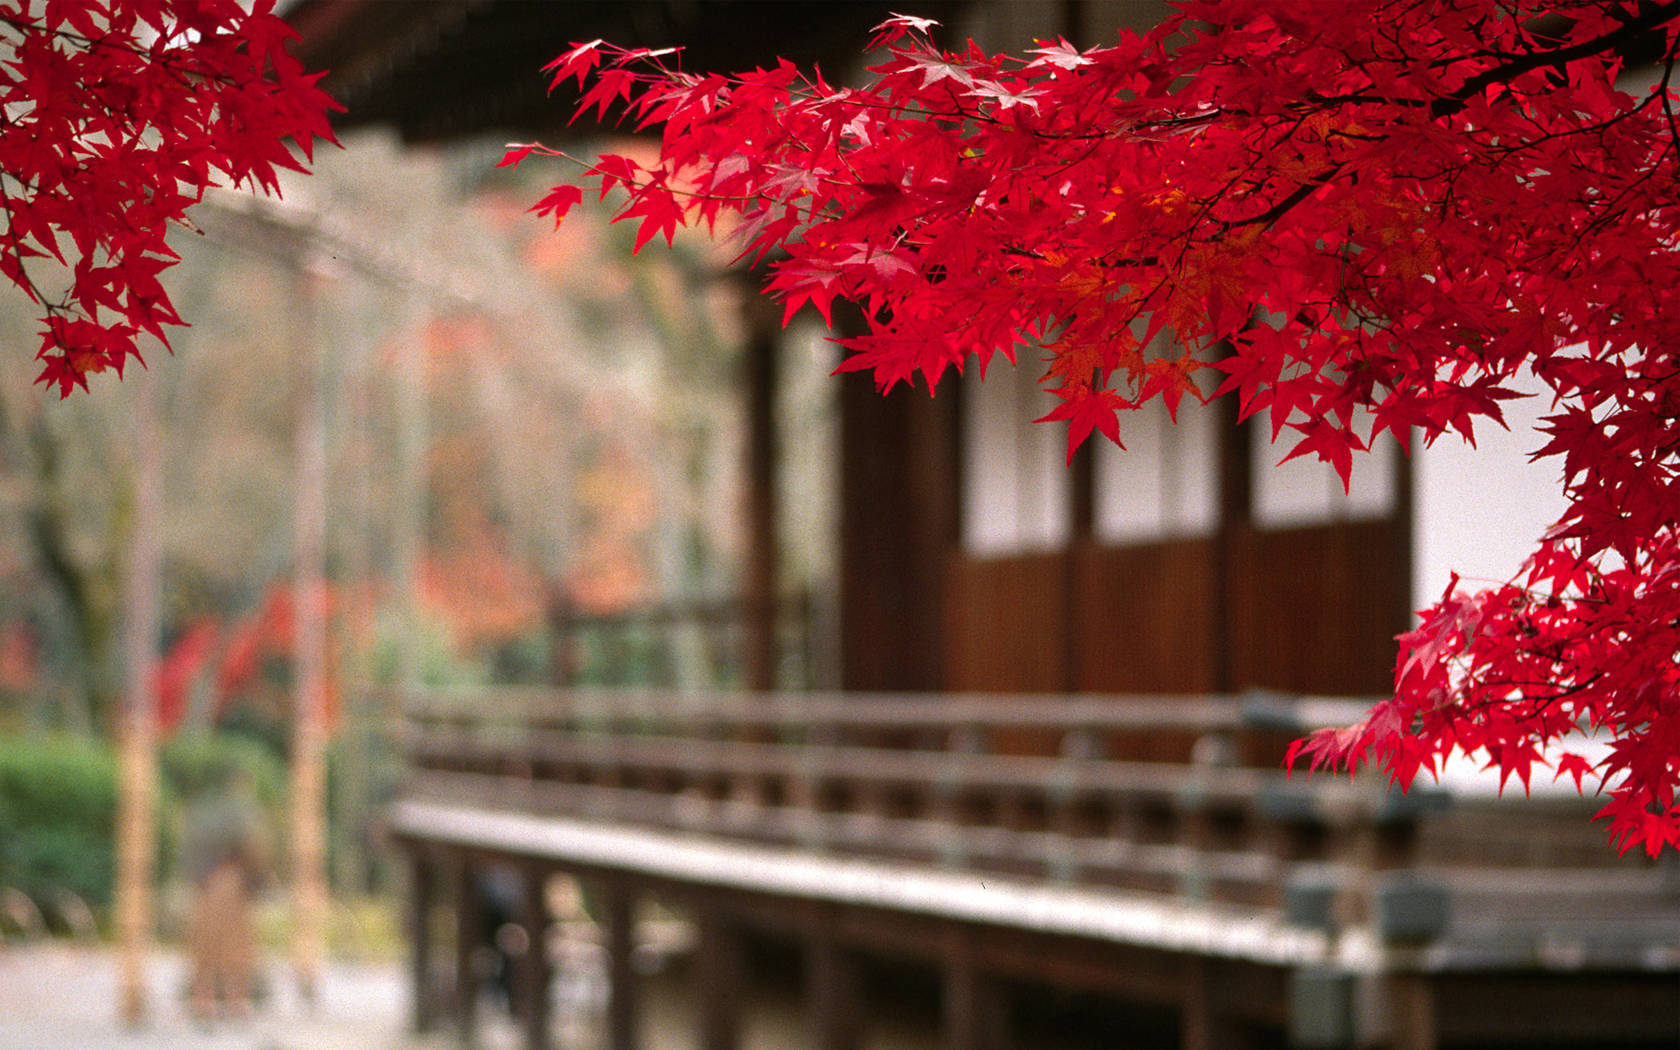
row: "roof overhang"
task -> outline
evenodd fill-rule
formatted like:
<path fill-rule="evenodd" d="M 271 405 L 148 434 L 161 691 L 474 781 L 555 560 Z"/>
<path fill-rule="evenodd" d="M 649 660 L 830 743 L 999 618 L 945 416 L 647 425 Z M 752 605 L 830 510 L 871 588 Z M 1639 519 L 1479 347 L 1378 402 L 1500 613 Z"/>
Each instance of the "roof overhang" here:
<path fill-rule="evenodd" d="M 626 46 L 683 47 L 682 62 L 688 69 L 728 71 L 770 64 L 781 56 L 841 79 L 858 64 L 870 30 L 904 0 L 403 0 L 300 0 L 286 9 L 286 17 L 301 36 L 293 50 L 309 69 L 328 71 L 322 85 L 347 108 L 334 123 L 341 130 L 374 123 L 392 126 L 408 141 L 435 141 L 496 131 L 555 136 L 565 126 L 572 109 L 570 96 L 549 97 L 541 68 L 575 42 L 601 38 Z M 917 0 L 916 13 L 949 20 L 969 4 L 969 0 Z"/>

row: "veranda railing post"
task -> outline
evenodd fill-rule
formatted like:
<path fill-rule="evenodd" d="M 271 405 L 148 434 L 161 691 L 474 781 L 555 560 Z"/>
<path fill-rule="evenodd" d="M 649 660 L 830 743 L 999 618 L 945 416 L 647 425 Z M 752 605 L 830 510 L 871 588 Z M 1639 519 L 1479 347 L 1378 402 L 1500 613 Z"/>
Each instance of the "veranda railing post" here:
<path fill-rule="evenodd" d="M 547 897 L 549 868 L 537 862 L 527 862 L 521 869 L 523 887 L 520 925 L 525 935 L 525 950 L 518 963 L 517 988 L 526 1050 L 550 1050 L 549 1023 L 550 1019 L 549 996 L 552 972 L 548 949 L 548 933 L 551 921 Z"/>
<path fill-rule="evenodd" d="M 603 937 L 607 954 L 608 993 L 606 1015 L 606 1050 L 638 1050 L 636 975 L 631 964 L 635 938 L 635 902 L 627 887 L 620 880 L 603 880 L 593 887 L 599 894 Z"/>

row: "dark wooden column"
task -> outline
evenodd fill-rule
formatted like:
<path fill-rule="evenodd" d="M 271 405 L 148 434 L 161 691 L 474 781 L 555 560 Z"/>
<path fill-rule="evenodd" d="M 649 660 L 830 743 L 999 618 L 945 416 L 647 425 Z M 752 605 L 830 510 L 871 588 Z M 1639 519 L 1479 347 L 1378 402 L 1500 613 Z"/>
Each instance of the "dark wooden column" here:
<path fill-rule="evenodd" d="M 820 932 L 805 944 L 807 1003 L 812 1029 L 814 1050 L 859 1050 L 862 1033 L 860 1022 L 864 1014 L 861 983 L 854 958 L 824 932 Z"/>
<path fill-rule="evenodd" d="M 433 982 L 435 942 L 432 933 L 432 915 L 437 903 L 439 886 L 437 864 L 424 848 L 414 848 L 409 854 L 410 888 L 406 920 L 410 947 L 411 1025 L 415 1033 L 426 1033 L 435 1029 L 438 1021 L 438 1004 Z"/>
<path fill-rule="evenodd" d="M 747 275 L 748 287 L 744 309 L 749 337 L 744 357 L 747 428 L 746 501 L 745 629 L 743 663 L 743 679 L 749 689 L 766 690 L 776 688 L 777 657 L 776 618 L 779 554 L 777 500 L 777 468 L 780 458 L 776 408 L 778 376 L 777 355 L 780 350 L 780 306 L 759 292 L 756 275 Z"/>
<path fill-rule="evenodd" d="M 699 1050 L 737 1050 L 741 1042 L 741 1011 L 746 991 L 746 960 L 739 932 L 729 920 L 715 912 L 703 907 L 697 914 L 698 938 L 695 987 L 699 1010 Z"/>
<path fill-rule="evenodd" d="M 1239 422 L 1240 399 L 1232 394 L 1219 400 L 1216 443 L 1218 482 L 1218 522 L 1215 543 L 1215 599 L 1212 686 L 1215 691 L 1227 692 L 1239 688 L 1235 645 L 1240 644 L 1233 626 L 1232 604 L 1241 590 L 1235 578 L 1242 561 L 1241 554 L 1252 531 L 1253 479 L 1253 420 Z"/>
<path fill-rule="evenodd" d="M 526 1050 L 550 1050 L 549 1026 L 549 995 L 552 976 L 547 941 L 550 918 L 546 899 L 547 869 L 529 862 L 523 869 L 523 896 L 520 923 L 526 934 L 526 950 L 518 961 L 519 969 L 517 975 L 520 1012 Z"/>
<path fill-rule="evenodd" d="M 1415 568 L 1416 535 L 1415 476 L 1414 454 L 1420 443 L 1415 441 L 1409 450 L 1396 450 L 1390 522 L 1392 532 L 1391 555 L 1397 564 L 1394 570 L 1398 577 L 1391 611 L 1399 634 L 1412 630 L 1416 625 L 1415 611 L 1418 605 L 1412 592 Z"/>
<path fill-rule="evenodd" d="M 455 1025 L 460 1046 L 470 1048 L 476 1043 L 477 1013 L 480 985 L 477 961 L 483 934 L 483 916 L 475 880 L 475 869 L 469 857 L 460 854 L 454 866 L 453 892 L 455 911 L 455 972 L 453 1001 Z"/>
<path fill-rule="evenodd" d="M 637 1050 L 636 977 L 631 962 L 635 931 L 634 900 L 627 887 L 614 879 L 597 884 L 601 907 L 601 920 L 607 957 L 608 997 L 605 1016 L 607 1050 Z"/>
<path fill-rule="evenodd" d="M 876 390 L 872 374 L 850 373 L 840 376 L 840 685 L 847 690 L 937 690 L 944 684 L 941 665 L 945 563 L 959 541 L 959 388 L 952 375 L 931 399 L 925 387 L 900 385 L 885 397 Z M 861 319 L 836 304 L 835 325 L 845 333 L 860 331 Z"/>
<path fill-rule="evenodd" d="M 1072 692 L 1081 688 L 1081 666 L 1086 654 L 1080 650 L 1089 642 L 1083 632 L 1075 628 L 1083 618 L 1080 572 L 1089 565 L 1089 553 L 1095 546 L 1096 492 L 1096 449 L 1106 438 L 1094 431 L 1075 453 L 1068 467 L 1070 474 L 1070 494 L 1067 542 L 1062 553 L 1060 587 L 1063 605 L 1062 618 L 1064 629 L 1060 632 L 1061 660 L 1059 691 Z"/>

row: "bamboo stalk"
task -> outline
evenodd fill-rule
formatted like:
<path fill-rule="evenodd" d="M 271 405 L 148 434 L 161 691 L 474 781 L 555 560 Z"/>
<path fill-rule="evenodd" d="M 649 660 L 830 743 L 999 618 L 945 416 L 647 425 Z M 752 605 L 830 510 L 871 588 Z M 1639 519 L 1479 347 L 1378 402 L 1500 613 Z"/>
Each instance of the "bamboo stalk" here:
<path fill-rule="evenodd" d="M 295 975 L 304 1001 L 315 1001 L 325 948 L 328 901 L 325 841 L 325 750 L 327 735 L 327 660 L 324 561 L 325 556 L 326 442 L 322 381 L 323 362 L 314 310 L 319 276 L 304 268 L 298 274 L 296 331 L 298 374 L 294 540 L 295 711 L 291 774 L 290 848 L 293 922 L 291 945 Z"/>
<path fill-rule="evenodd" d="M 146 1017 L 145 960 L 151 945 L 155 905 L 152 885 L 155 869 L 157 771 L 156 746 L 157 726 L 156 679 L 159 612 L 158 524 L 160 475 L 155 379 L 144 373 L 136 377 L 135 504 L 125 583 L 125 652 L 127 676 L 125 698 L 118 728 L 119 764 L 116 839 L 115 919 L 119 944 L 120 1016 L 129 1027 L 140 1025 Z"/>

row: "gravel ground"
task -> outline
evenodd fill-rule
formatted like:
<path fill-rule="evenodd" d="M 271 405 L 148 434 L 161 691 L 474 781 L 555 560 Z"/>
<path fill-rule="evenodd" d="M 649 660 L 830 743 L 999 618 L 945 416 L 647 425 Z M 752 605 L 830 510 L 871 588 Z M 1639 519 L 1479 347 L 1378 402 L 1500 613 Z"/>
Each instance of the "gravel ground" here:
<path fill-rule="evenodd" d="M 442 1039 L 415 1040 L 405 1033 L 408 995 L 399 966 L 334 963 L 323 974 L 318 1001 L 311 1007 L 300 1000 L 282 964 L 272 959 L 264 969 L 271 994 L 252 1019 L 206 1026 L 189 1017 L 182 995 L 186 973 L 180 956 L 159 951 L 147 965 L 149 1016 L 143 1027 L 127 1029 L 118 1019 L 118 972 L 116 955 L 107 949 L 51 943 L 23 946 L 0 945 L 0 1050 L 430 1050 L 447 1045 Z"/>
<path fill-rule="evenodd" d="M 111 949 L 46 942 L 24 945 L 0 943 L 0 1050 L 458 1050 L 456 1035 L 446 1030 L 420 1038 L 406 1031 L 411 1004 L 402 965 L 331 963 L 322 976 L 319 1000 L 312 1006 L 300 1001 L 283 961 L 270 958 L 263 971 L 271 993 L 251 1019 L 206 1026 L 189 1017 L 184 997 L 185 967 L 180 955 L 159 951 L 147 966 L 150 1014 L 145 1026 L 130 1030 L 118 1021 L 118 960 Z M 642 1041 L 647 1050 L 687 1050 L 697 1044 L 697 1008 L 688 976 L 679 970 L 647 974 L 640 992 Z M 553 990 L 554 1050 L 601 1050 L 602 987 L 581 968 L 582 978 L 557 980 Z M 809 1046 L 798 996 L 758 994 L 744 1006 L 742 1050 L 806 1050 Z M 937 1032 L 878 1018 L 867 1040 L 868 1050 L 938 1050 Z M 520 1035 L 504 1012 L 487 997 L 481 1008 L 477 1050 L 520 1050 Z"/>

